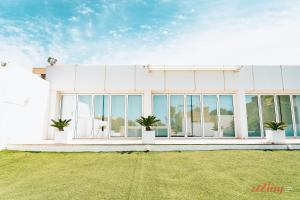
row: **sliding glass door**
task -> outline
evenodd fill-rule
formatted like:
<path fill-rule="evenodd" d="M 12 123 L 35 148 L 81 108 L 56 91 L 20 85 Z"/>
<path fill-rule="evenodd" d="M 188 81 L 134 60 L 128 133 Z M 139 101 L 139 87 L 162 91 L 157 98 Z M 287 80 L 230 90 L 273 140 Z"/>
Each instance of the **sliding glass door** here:
<path fill-rule="evenodd" d="M 109 128 L 108 119 L 108 96 L 106 95 L 95 95 L 94 98 L 94 136 L 97 137 L 108 137 Z"/>
<path fill-rule="evenodd" d="M 142 97 L 139 95 L 131 95 L 129 96 L 128 97 L 128 110 L 127 121 L 128 125 L 127 134 L 128 137 L 141 137 L 142 133 L 142 129 L 141 127 L 136 121 L 142 114 Z"/>
<path fill-rule="evenodd" d="M 201 96 L 199 95 L 187 95 L 186 98 L 186 102 L 187 118 L 187 122 L 186 127 L 187 125 L 187 133 L 189 137 L 201 137 L 203 134 L 203 130 L 201 124 Z"/>
<path fill-rule="evenodd" d="M 235 125 L 233 97 L 232 95 L 215 95 L 189 94 L 185 95 L 181 94 L 159 95 L 153 95 L 153 113 L 157 118 L 161 120 L 160 124 L 156 127 L 156 136 L 159 137 L 235 137 Z"/>
<path fill-rule="evenodd" d="M 248 129 L 248 136 L 251 137 L 261 137 L 260 119 L 259 114 L 259 107 L 258 96 L 254 95 L 247 95 L 246 98 L 247 119 Z"/>
<path fill-rule="evenodd" d="M 77 126 L 76 131 L 77 129 L 77 135 L 75 135 L 79 138 L 92 138 L 93 136 L 93 120 L 92 109 L 93 111 L 92 104 L 92 96 L 90 95 L 78 95 L 78 106 L 77 111 L 78 109 L 77 116 Z"/>
<path fill-rule="evenodd" d="M 207 137 L 219 137 L 218 120 L 217 100 L 217 96 L 215 95 L 204 95 L 203 98 L 203 108 L 204 122 L 203 127 L 204 125 L 204 136 Z"/>
<path fill-rule="evenodd" d="M 76 95 L 64 95 L 63 97 L 62 95 L 61 101 L 60 118 L 63 119 L 71 119 L 71 121 L 69 127 L 65 128 L 70 130 L 75 134 L 76 116 Z"/>
<path fill-rule="evenodd" d="M 285 122 L 286 123 L 288 127 L 285 130 L 286 137 L 287 136 L 294 136 L 293 124 L 292 117 L 292 110 L 291 106 L 290 97 L 289 95 L 278 95 L 277 97 L 278 113 L 279 121 Z"/>
<path fill-rule="evenodd" d="M 233 99 L 231 95 L 221 95 L 219 96 L 220 114 L 220 129 L 221 127 L 220 134 L 224 137 L 234 137 L 235 135 L 234 113 L 233 103 Z"/>
<path fill-rule="evenodd" d="M 168 122 L 169 117 L 168 100 L 168 96 L 166 95 L 154 95 L 153 98 L 153 115 L 157 117 L 160 121 L 158 125 L 155 127 L 156 137 L 168 137 Z"/>
<path fill-rule="evenodd" d="M 294 109 L 295 121 L 296 135 L 299 136 L 300 136 L 300 95 L 294 95 L 293 98 Z"/>
<path fill-rule="evenodd" d="M 111 97 L 111 137 L 123 137 L 125 134 L 125 96 L 123 95 L 114 95 L 112 96 Z"/>
<path fill-rule="evenodd" d="M 184 96 L 182 95 L 171 95 L 170 98 L 170 114 L 171 132 L 171 136 L 174 137 L 181 137 L 185 136 L 185 130 L 184 132 L 185 127 L 184 118 Z"/>
<path fill-rule="evenodd" d="M 246 95 L 247 116 L 248 130 L 248 137 L 264 137 L 264 123 L 272 121 L 283 122 L 287 124 L 287 128 L 285 129 L 285 133 L 287 137 L 299 136 L 300 134 L 298 131 L 300 127 L 298 127 L 300 123 L 299 124 L 300 95 Z"/>
<path fill-rule="evenodd" d="M 70 129 L 74 130 L 74 138 L 98 138 L 121 137 L 141 137 L 142 129 L 140 125 L 136 121 L 142 114 L 142 95 L 112 95 L 90 94 L 67 94 L 61 96 L 61 103 L 60 116 L 64 119 L 72 119 Z"/>

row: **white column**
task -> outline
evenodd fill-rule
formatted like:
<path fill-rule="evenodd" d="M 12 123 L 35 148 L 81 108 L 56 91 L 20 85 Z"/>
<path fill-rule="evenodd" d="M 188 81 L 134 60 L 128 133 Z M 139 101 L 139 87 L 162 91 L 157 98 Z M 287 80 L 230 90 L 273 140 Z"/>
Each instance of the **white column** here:
<path fill-rule="evenodd" d="M 246 139 L 248 136 L 247 116 L 246 104 L 245 95 L 245 91 L 243 90 L 239 90 L 236 94 L 236 107 L 235 112 L 236 110 L 236 119 L 237 127 L 236 125 L 237 131 L 236 129 L 237 137 L 241 139 Z"/>
<path fill-rule="evenodd" d="M 145 90 L 144 92 L 143 107 L 143 115 L 145 116 L 152 115 L 152 95 L 151 90 Z"/>

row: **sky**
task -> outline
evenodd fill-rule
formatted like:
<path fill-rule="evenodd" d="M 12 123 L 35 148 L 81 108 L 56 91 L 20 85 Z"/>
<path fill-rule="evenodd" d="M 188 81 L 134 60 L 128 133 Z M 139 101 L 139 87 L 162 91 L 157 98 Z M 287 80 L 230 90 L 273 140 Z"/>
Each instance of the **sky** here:
<path fill-rule="evenodd" d="M 47 65 L 47 60 L 49 56 L 57 58 L 59 64 L 137 64 L 170 65 L 230 65 L 261 64 L 274 65 L 287 64 L 291 65 L 300 64 L 300 0 L 294 0 L 139 0 L 2 0 L 0 4 L 0 60 L 28 68 Z"/>

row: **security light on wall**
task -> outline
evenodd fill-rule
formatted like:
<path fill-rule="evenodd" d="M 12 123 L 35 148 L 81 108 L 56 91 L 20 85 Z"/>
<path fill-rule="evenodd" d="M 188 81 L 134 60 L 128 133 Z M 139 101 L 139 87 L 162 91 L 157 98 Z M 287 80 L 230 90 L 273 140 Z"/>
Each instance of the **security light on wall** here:
<path fill-rule="evenodd" d="M 48 61 L 48 63 L 52 66 L 56 64 L 57 60 L 57 59 L 50 57 L 49 57 L 47 61 Z"/>
<path fill-rule="evenodd" d="M 1 67 L 6 67 L 7 66 L 7 62 L 1 62 Z"/>

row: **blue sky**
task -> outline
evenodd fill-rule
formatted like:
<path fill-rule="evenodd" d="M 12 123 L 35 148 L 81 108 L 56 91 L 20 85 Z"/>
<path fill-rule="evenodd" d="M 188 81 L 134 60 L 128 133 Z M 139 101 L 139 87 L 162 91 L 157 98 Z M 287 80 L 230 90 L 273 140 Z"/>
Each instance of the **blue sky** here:
<path fill-rule="evenodd" d="M 0 9 L 0 59 L 26 66 L 34 66 L 45 65 L 48 56 L 57 57 L 60 63 L 122 64 L 208 64 L 212 65 L 249 64 L 299 64 L 300 4 L 299 0 L 209 0 L 120 0 L 46 0 L 1 0 Z"/>

